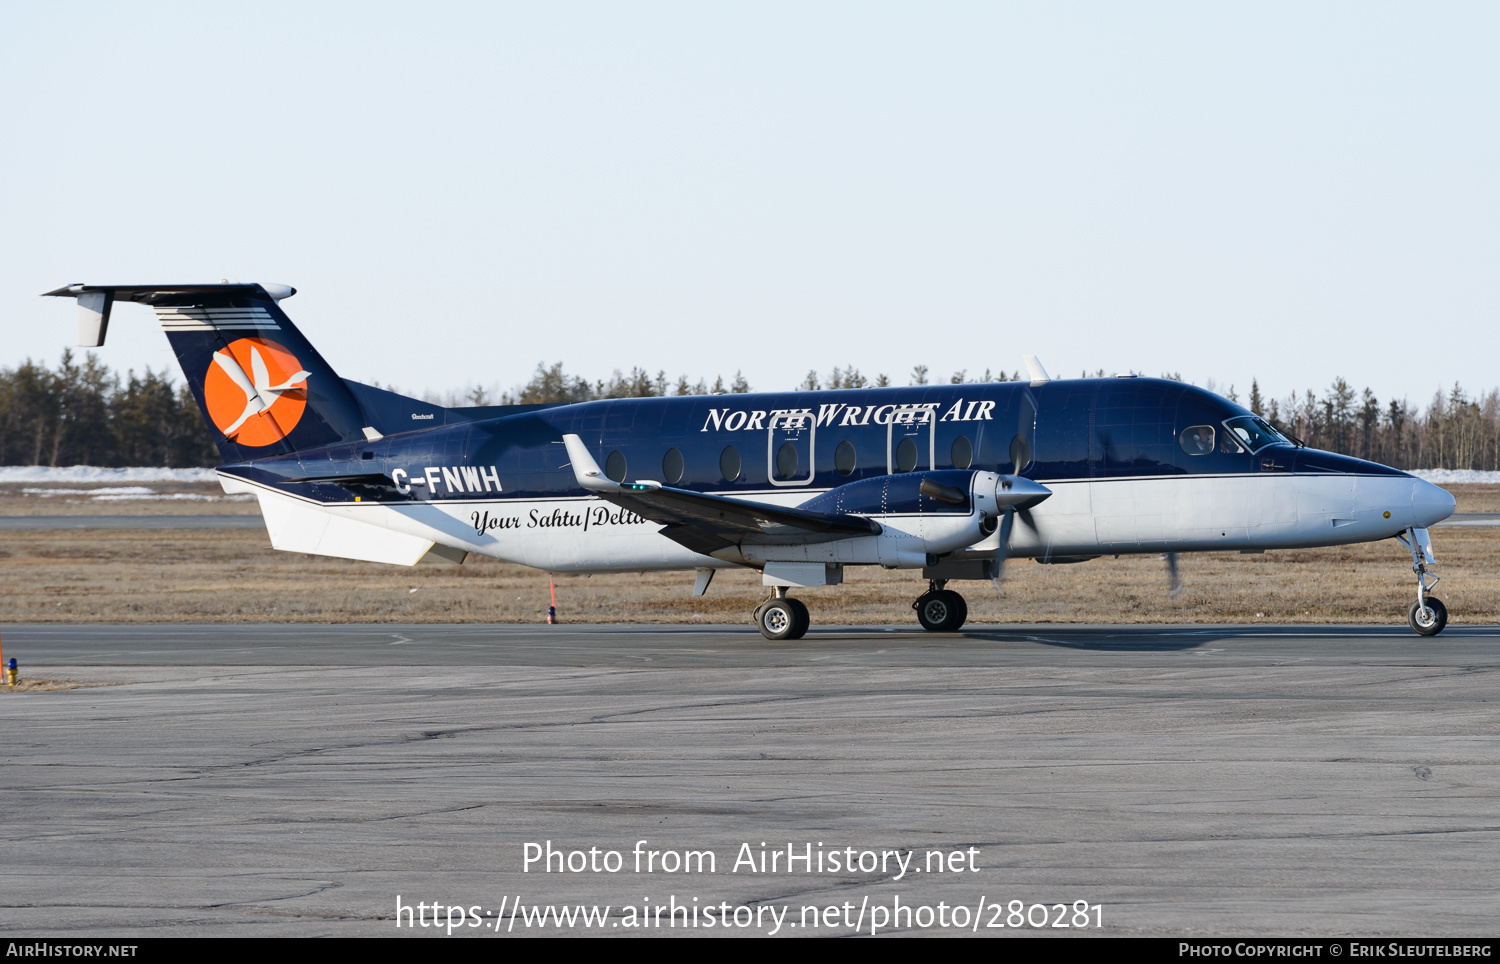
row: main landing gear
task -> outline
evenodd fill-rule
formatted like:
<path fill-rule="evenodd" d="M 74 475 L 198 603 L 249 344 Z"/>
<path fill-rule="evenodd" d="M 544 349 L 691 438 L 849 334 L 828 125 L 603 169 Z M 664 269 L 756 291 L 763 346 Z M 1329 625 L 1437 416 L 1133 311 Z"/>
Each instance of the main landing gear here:
<path fill-rule="evenodd" d="M 774 595 L 759 606 L 754 613 L 757 626 L 762 635 L 771 640 L 793 640 L 803 638 L 810 625 L 810 615 L 805 605 L 798 600 L 786 595 L 786 588 L 777 586 L 774 590 Z"/>
<path fill-rule="evenodd" d="M 924 630 L 939 632 L 957 631 L 967 619 L 967 605 L 963 597 L 957 592 L 945 589 L 946 580 L 930 580 L 928 591 L 916 599 L 912 605 Z"/>
<path fill-rule="evenodd" d="M 773 596 L 760 604 L 754 612 L 755 623 L 763 636 L 771 640 L 795 640 L 803 637 L 810 627 L 810 614 L 802 602 L 787 595 L 786 587 L 775 587 Z M 945 589 L 946 580 L 929 581 L 929 590 L 911 604 L 923 629 L 935 632 L 950 632 L 958 630 L 967 620 L 967 604 L 959 593 Z"/>
<path fill-rule="evenodd" d="M 1412 569 L 1417 576 L 1417 598 L 1408 610 L 1408 622 L 1413 631 L 1423 636 L 1435 636 L 1445 628 L 1448 616 L 1446 608 L 1442 601 L 1436 597 L 1428 594 L 1429 589 L 1439 581 L 1440 577 L 1433 575 L 1429 584 L 1427 564 L 1433 561 L 1430 540 L 1426 529 L 1408 528 L 1404 536 L 1396 535 L 1397 539 L 1410 550 L 1413 562 Z"/>

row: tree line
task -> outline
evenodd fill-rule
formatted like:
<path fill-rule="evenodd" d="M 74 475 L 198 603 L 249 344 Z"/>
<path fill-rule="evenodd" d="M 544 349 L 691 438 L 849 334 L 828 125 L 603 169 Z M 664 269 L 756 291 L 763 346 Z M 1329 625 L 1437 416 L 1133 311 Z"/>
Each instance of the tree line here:
<path fill-rule="evenodd" d="M 1413 405 L 1406 398 L 1381 402 L 1368 387 L 1359 393 L 1341 376 L 1319 397 L 1309 390 L 1279 399 L 1264 399 L 1255 380 L 1245 405 L 1279 429 L 1312 447 L 1350 455 L 1404 469 L 1430 468 L 1500 470 L 1500 392 L 1492 388 L 1487 394 L 1471 396 L 1456 381 L 1450 390 L 1437 392 L 1424 409 Z"/>
<path fill-rule="evenodd" d="M 195 467 L 219 464 L 214 439 L 186 385 L 178 385 L 168 371 L 114 374 L 90 352 L 81 360 L 66 350 L 55 370 L 29 360 L 13 368 L 0 368 L 0 464 Z M 1500 470 L 1500 389 L 1473 396 L 1456 383 L 1421 407 L 1404 399 L 1379 400 L 1369 388 L 1359 391 L 1340 376 L 1321 395 L 1310 390 L 1277 398 L 1265 396 L 1256 379 L 1243 400 L 1232 385 L 1223 393 L 1307 445 L 1411 470 L 1432 468 Z M 609 379 L 590 380 L 565 372 L 562 363 L 540 364 L 527 384 L 502 393 L 476 387 L 441 397 L 428 393 L 427 400 L 452 406 L 498 404 L 572 403 L 597 399 L 750 392 L 752 388 L 739 371 L 730 381 L 677 378 L 635 367 L 627 375 L 616 370 Z M 826 376 L 810 370 L 797 390 L 850 389 L 893 385 L 887 374 L 868 377 L 852 366 L 833 368 Z M 945 379 L 949 385 L 1016 381 L 1021 373 L 990 372 L 974 375 L 963 369 Z M 927 366 L 915 366 L 906 381 L 914 386 L 936 383 Z M 1182 380 L 1176 372 L 1162 376 Z M 1210 379 L 1207 389 L 1220 390 Z"/>
<path fill-rule="evenodd" d="M 55 371 L 29 359 L 11 370 L 0 368 L 0 465 L 65 465 L 193 467 L 218 465 L 220 461 L 212 436 L 187 386 L 175 384 L 169 372 L 128 373 L 122 380 L 89 352 L 81 362 L 67 349 Z"/>
<path fill-rule="evenodd" d="M 525 386 L 499 394 L 495 402 L 484 388 L 476 387 L 461 395 L 463 402 L 454 402 L 451 394 L 442 401 L 455 405 L 571 403 L 603 399 L 699 395 L 751 392 L 751 387 L 739 370 L 727 386 L 722 376 L 717 377 L 711 387 L 702 377 L 692 384 L 685 374 L 670 382 L 664 370 L 660 370 L 653 376 L 645 369 L 635 366 L 627 376 L 616 370 L 608 380 L 591 381 L 565 373 L 561 361 L 549 366 L 539 363 L 533 377 Z"/>

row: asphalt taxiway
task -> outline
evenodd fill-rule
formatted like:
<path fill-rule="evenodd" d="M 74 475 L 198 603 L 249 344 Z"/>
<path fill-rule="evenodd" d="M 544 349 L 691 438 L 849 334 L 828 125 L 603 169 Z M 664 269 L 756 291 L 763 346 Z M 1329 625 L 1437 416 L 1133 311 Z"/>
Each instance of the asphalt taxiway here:
<path fill-rule="evenodd" d="M 481 908 L 589 904 L 644 907 L 665 903 L 791 908 L 883 906 L 1098 905 L 1104 933 L 1154 935 L 1494 935 L 1494 844 L 1500 825 L 1499 627 L 1455 626 L 1428 640 L 1399 627 L 1012 625 L 934 636 L 905 627 L 817 628 L 799 643 L 768 643 L 749 627 L 270 625 L 0 626 L 24 676 L 116 684 L 61 691 L 0 693 L 6 859 L 0 867 L 0 930 L 13 935 L 435 935 L 431 928 L 396 927 L 397 900 Z M 976 868 L 908 873 L 731 870 L 747 843 L 753 853 L 804 849 L 963 853 Z M 525 869 L 526 843 L 622 854 L 618 872 Z M 638 840 L 649 850 L 716 854 L 714 872 L 634 871 Z M 512 933 L 584 933 L 583 925 L 552 925 Z M 490 916 L 454 934 L 494 935 Z M 1011 934 L 986 912 L 977 934 Z M 662 925 L 651 934 L 723 932 Z"/>
<path fill-rule="evenodd" d="M 1500 627 L 1453 625 L 1437 638 L 1416 637 L 1406 626 L 1270 625 L 972 625 L 960 633 L 928 634 L 912 626 L 815 626 L 802 641 L 767 642 L 750 626 L 562 625 L 477 624 L 216 624 L 34 625 L 4 630 L 4 640 L 31 662 L 55 666 L 250 666 L 617 667 L 655 666 L 683 668 L 815 666 L 828 663 L 866 667 L 923 666 L 956 670 L 982 666 L 1091 668 L 1200 665 L 1205 662 L 1268 666 L 1310 662 L 1322 665 L 1381 665 L 1500 666 Z"/>

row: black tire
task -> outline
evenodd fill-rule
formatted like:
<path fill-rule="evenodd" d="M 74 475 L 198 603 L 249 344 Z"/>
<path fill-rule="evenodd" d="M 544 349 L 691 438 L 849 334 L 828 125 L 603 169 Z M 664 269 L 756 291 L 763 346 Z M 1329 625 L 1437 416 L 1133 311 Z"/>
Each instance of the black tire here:
<path fill-rule="evenodd" d="M 919 622 L 925 630 L 936 632 L 954 631 L 961 625 L 966 617 L 966 604 L 957 593 L 945 590 L 926 593 L 919 598 L 914 605 Z"/>
<path fill-rule="evenodd" d="M 797 619 L 797 623 L 792 634 L 785 638 L 794 639 L 803 638 L 810 627 L 810 615 L 806 606 L 799 600 L 787 596 L 784 601 L 794 609 Z"/>
<path fill-rule="evenodd" d="M 765 601 L 756 611 L 756 620 L 758 629 L 765 638 L 777 641 L 798 638 L 797 630 L 803 627 L 795 601 L 786 597 Z"/>
<path fill-rule="evenodd" d="M 1445 605 L 1437 597 L 1429 595 L 1426 599 L 1428 613 L 1424 613 L 1420 604 L 1413 601 L 1408 614 L 1408 622 L 1413 631 L 1422 636 L 1433 636 L 1443 631 L 1446 625 L 1448 616 Z"/>
<path fill-rule="evenodd" d="M 962 595 L 954 591 L 947 591 L 952 598 L 958 614 L 956 622 L 950 631 L 956 631 L 962 627 L 966 622 L 968 613 L 966 601 Z"/>

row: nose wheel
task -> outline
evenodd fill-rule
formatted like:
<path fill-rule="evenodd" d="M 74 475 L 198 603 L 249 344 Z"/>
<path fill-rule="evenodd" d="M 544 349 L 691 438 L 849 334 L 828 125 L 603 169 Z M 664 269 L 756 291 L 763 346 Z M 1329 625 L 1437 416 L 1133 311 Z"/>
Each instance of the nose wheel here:
<path fill-rule="evenodd" d="M 805 605 L 798 600 L 785 595 L 785 589 L 777 587 L 777 594 L 757 607 L 754 614 L 757 627 L 763 636 L 772 640 L 793 640 L 802 638 L 810 627 L 810 615 Z"/>
<path fill-rule="evenodd" d="M 967 619 L 967 604 L 959 593 L 942 588 L 943 582 L 935 580 L 930 583 L 929 591 L 921 596 L 912 604 L 919 622 L 925 630 L 936 632 L 950 632 L 958 630 Z"/>
<path fill-rule="evenodd" d="M 1442 601 L 1435 596 L 1427 595 L 1424 602 L 1414 602 L 1409 609 L 1408 620 L 1410 626 L 1418 635 L 1431 636 L 1438 634 L 1445 628 L 1447 621 L 1447 610 Z"/>
<path fill-rule="evenodd" d="M 1429 594 L 1429 590 L 1441 579 L 1428 571 L 1427 564 L 1434 561 L 1429 537 L 1426 528 L 1409 528 L 1404 535 L 1396 535 L 1397 539 L 1410 550 L 1413 562 L 1412 569 L 1417 577 L 1417 598 L 1408 610 L 1408 622 L 1413 631 L 1423 636 L 1435 636 L 1445 628 L 1448 617 L 1446 607 L 1440 599 Z"/>

